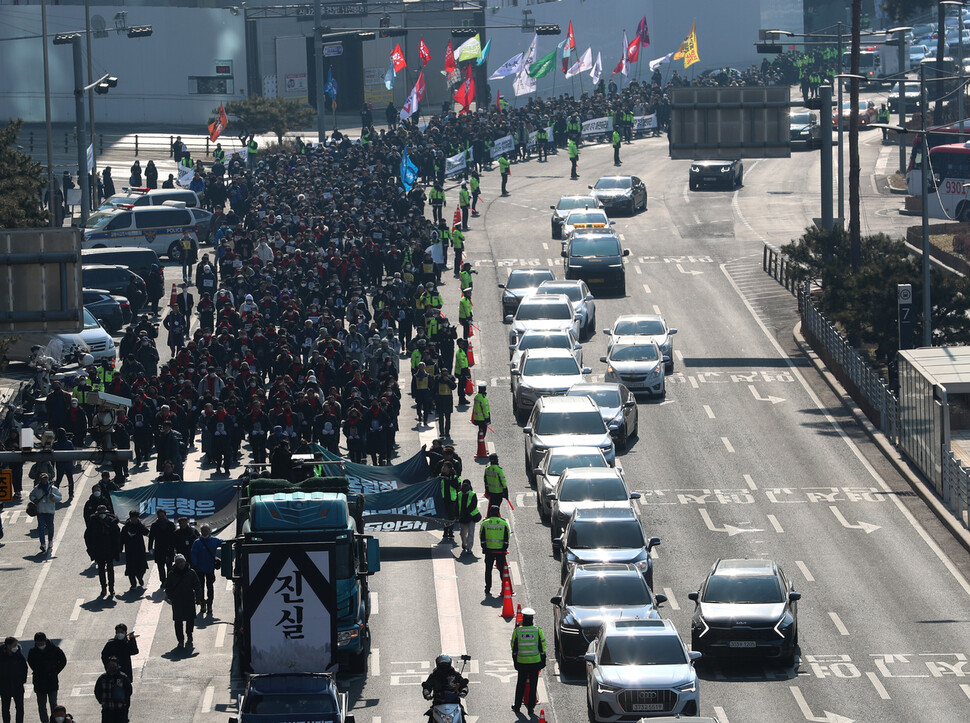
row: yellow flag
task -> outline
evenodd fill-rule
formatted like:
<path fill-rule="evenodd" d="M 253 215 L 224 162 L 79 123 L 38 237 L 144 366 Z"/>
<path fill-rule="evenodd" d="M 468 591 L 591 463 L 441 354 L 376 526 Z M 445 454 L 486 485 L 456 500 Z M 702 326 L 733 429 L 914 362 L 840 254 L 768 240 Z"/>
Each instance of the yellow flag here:
<path fill-rule="evenodd" d="M 695 29 L 696 21 L 693 25 L 690 32 L 676 53 L 674 54 L 673 59 L 683 59 L 685 69 L 698 62 L 699 58 L 696 33 Z"/>

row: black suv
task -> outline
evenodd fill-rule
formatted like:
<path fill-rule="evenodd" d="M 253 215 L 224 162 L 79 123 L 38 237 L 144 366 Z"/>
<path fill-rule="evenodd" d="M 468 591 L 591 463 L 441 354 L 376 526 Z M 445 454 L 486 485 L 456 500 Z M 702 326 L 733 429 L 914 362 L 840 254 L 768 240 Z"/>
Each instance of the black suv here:
<path fill-rule="evenodd" d="M 564 260 L 565 279 L 570 280 L 582 279 L 590 286 L 616 290 L 620 296 L 625 296 L 625 272 L 623 258 L 629 255 L 629 249 L 622 249 L 618 235 L 611 229 L 590 229 L 573 232 L 563 244 L 561 255 Z"/>
<path fill-rule="evenodd" d="M 797 619 L 797 602 L 801 596 L 781 569 L 773 561 L 758 559 L 730 559 L 717 561 L 699 591 L 690 593 L 688 597 L 696 603 L 691 623 L 691 649 L 702 653 L 706 657 L 766 657 L 778 660 L 785 668 L 793 665 L 798 642 Z"/>
<path fill-rule="evenodd" d="M 147 299 L 146 285 L 144 280 L 125 266 L 117 265 L 92 265 L 82 265 L 82 283 L 85 288 L 102 289 L 113 295 L 123 296 L 129 299 L 132 309 L 132 314 L 137 313 Z M 134 277 L 136 291 L 129 290 L 129 280 Z"/>

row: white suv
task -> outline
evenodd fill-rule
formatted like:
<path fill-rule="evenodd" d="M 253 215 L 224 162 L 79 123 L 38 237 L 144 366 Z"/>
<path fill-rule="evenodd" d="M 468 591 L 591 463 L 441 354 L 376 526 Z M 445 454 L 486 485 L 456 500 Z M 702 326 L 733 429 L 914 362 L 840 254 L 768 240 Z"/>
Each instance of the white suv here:
<path fill-rule="evenodd" d="M 600 449 L 610 466 L 615 466 L 615 449 L 613 441 L 594 402 L 588 397 L 542 397 L 537 401 L 523 430 L 525 437 L 525 465 L 530 481 L 534 481 L 534 471 L 545 452 L 551 448 L 568 447 L 595 447 Z"/>

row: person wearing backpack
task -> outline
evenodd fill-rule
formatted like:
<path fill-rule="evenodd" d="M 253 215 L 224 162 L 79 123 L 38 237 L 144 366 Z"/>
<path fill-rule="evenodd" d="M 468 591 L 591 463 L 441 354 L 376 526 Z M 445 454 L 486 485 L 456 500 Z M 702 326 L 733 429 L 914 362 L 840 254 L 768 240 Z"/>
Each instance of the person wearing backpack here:
<path fill-rule="evenodd" d="M 53 544 L 54 528 L 54 517 L 57 503 L 62 502 L 62 496 L 59 489 L 51 483 L 50 476 L 46 473 L 41 473 L 38 477 L 38 483 L 30 493 L 27 513 L 36 515 L 38 523 L 37 528 L 40 540 L 40 553 L 46 553 Z"/>
<path fill-rule="evenodd" d="M 202 525 L 200 529 L 201 536 L 192 543 L 191 552 L 191 563 L 204 584 L 205 592 L 205 598 L 200 613 L 211 615 L 214 592 L 215 575 L 221 564 L 219 553 L 223 540 L 211 534 L 211 529 L 209 525 Z"/>

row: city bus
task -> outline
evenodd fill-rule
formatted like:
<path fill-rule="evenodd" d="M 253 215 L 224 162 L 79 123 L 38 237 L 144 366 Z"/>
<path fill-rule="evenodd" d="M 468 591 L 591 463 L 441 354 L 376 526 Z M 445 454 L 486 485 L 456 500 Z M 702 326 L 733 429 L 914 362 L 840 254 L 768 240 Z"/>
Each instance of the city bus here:
<path fill-rule="evenodd" d="M 942 145 L 958 143 L 963 140 L 970 140 L 970 119 L 961 122 L 942 126 L 927 128 L 927 142 L 931 149 Z M 908 163 L 906 175 L 908 194 L 918 196 L 921 192 L 921 142 L 919 134 L 914 133 Z"/>
<path fill-rule="evenodd" d="M 963 222 L 970 221 L 970 194 L 967 187 L 970 183 L 970 142 L 939 145 L 930 149 L 929 156 L 931 171 L 934 180 L 929 186 L 927 210 L 928 217 L 955 220 Z M 920 195 L 921 175 L 918 170 L 918 165 L 921 161 L 921 150 L 914 150 L 910 167 L 917 166 L 917 171 L 907 173 L 909 190 L 910 195 Z M 916 179 L 915 185 L 913 181 L 914 175 Z"/>

